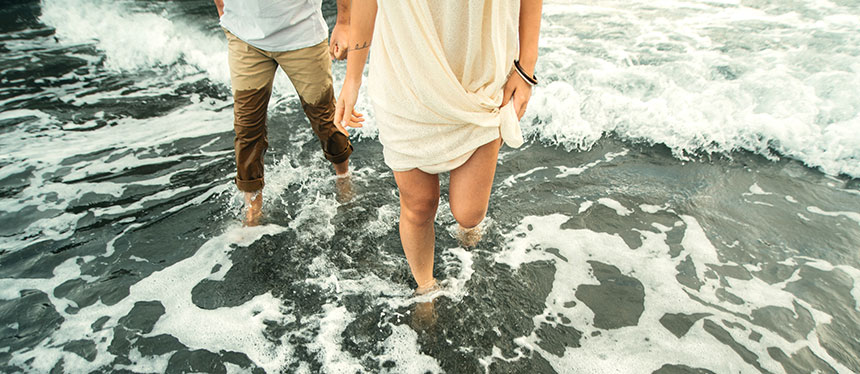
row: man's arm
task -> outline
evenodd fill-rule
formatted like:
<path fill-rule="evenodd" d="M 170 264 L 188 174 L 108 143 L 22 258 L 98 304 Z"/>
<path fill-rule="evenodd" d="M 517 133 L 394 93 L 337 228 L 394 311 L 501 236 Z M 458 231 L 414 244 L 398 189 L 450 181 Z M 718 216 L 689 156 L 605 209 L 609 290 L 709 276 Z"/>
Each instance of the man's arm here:
<path fill-rule="evenodd" d="M 374 28 L 377 10 L 376 0 L 354 0 L 350 21 L 349 42 L 347 66 L 346 76 L 337 102 L 334 121 L 341 131 L 346 133 L 346 127 L 361 127 L 361 123 L 354 118 L 361 118 L 354 109 L 356 103 L 364 69 L 368 55 Z"/>
<path fill-rule="evenodd" d="M 219 17 L 223 16 L 224 13 L 223 8 L 224 10 L 224 5 L 223 0 L 214 0 L 214 2 L 216 6 Z"/>
<path fill-rule="evenodd" d="M 350 12 L 351 0 L 337 0 L 337 13 L 336 24 L 332 32 L 330 40 L 330 55 L 332 59 L 343 60 L 347 55 L 350 21 Z"/>
<path fill-rule="evenodd" d="M 337 16 L 336 23 L 339 24 L 349 25 L 350 21 L 350 6 L 351 0 L 337 0 Z"/>

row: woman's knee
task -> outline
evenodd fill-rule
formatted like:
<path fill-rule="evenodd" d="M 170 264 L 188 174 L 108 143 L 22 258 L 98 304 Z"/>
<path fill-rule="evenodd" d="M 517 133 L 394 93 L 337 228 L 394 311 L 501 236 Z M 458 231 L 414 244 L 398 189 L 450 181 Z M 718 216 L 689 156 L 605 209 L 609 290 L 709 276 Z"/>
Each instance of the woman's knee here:
<path fill-rule="evenodd" d="M 434 198 L 427 197 L 429 198 L 412 199 L 405 201 L 401 201 L 401 219 L 417 225 L 422 225 L 435 220 L 436 213 L 438 206 L 438 197 Z"/>
<path fill-rule="evenodd" d="M 478 226 L 482 222 L 485 217 L 487 209 L 478 207 L 460 208 L 452 207 L 452 213 L 456 221 L 464 228 L 470 228 Z"/>

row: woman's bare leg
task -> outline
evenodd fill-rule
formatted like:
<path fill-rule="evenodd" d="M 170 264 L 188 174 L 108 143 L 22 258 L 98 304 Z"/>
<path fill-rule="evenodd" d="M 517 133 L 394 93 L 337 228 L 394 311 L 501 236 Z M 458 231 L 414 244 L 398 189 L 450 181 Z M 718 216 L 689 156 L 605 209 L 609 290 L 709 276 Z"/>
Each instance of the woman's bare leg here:
<path fill-rule="evenodd" d="M 433 270 L 435 239 L 434 223 L 439 200 L 439 181 L 437 175 L 426 173 L 418 169 L 414 169 L 404 172 L 393 172 L 400 192 L 400 222 L 399 226 L 401 242 L 412 273 L 419 289 L 423 289 L 433 285 Z"/>
<path fill-rule="evenodd" d="M 499 150 L 501 146 L 501 138 L 490 142 L 478 148 L 465 164 L 451 171 L 450 176 L 449 197 L 450 207 L 453 215 L 463 230 L 475 229 L 483 220 L 486 214 L 497 162 Z M 466 242 L 460 243 L 468 246 L 476 244 L 481 235 L 473 233 L 466 232 L 464 238 Z"/>

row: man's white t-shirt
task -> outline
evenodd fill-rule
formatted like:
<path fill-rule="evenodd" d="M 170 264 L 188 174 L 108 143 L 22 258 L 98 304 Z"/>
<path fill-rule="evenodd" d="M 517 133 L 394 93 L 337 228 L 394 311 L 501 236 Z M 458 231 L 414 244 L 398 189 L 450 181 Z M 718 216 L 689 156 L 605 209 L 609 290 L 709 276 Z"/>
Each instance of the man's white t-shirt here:
<path fill-rule="evenodd" d="M 323 17 L 321 8 L 322 0 L 224 0 L 224 15 L 219 19 L 222 26 L 240 39 L 253 46 L 269 52 L 279 52 L 295 50 L 315 45 L 325 40 L 328 35 L 328 28 Z"/>

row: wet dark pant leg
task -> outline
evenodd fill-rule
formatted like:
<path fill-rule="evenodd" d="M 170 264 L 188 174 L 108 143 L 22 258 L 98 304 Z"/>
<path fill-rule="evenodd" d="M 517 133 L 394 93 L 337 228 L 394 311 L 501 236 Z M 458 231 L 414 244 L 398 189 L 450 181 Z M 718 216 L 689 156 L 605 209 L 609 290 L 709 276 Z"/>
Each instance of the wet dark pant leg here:
<path fill-rule="evenodd" d="M 332 88 L 330 87 L 323 95 L 320 101 L 316 103 L 308 103 L 301 97 L 302 107 L 313 129 L 319 140 L 326 159 L 335 164 L 339 164 L 346 161 L 352 153 L 353 148 L 347 136 L 340 132 L 334 124 L 335 101 Z"/>
<path fill-rule="evenodd" d="M 333 122 L 335 109 L 335 102 L 331 70 L 331 63 L 328 51 L 328 42 L 324 41 L 316 45 L 298 50 L 275 54 L 278 63 L 290 79 L 298 94 L 304 111 L 313 129 L 319 140 L 326 159 L 335 164 L 339 164 L 346 161 L 352 152 L 353 148 L 347 136 L 337 130 Z"/>
<path fill-rule="evenodd" d="M 256 48 L 244 42 L 225 29 L 225 33 L 228 43 L 228 61 L 230 69 L 232 91 L 234 98 L 234 123 L 235 137 L 234 142 L 237 167 L 236 184 L 239 189 L 246 192 L 253 192 L 263 189 L 263 158 L 268 146 L 266 124 L 267 107 L 272 89 L 272 83 L 277 68 L 277 64 L 270 53 Z"/>
<path fill-rule="evenodd" d="M 234 91 L 234 124 L 235 136 L 234 143 L 237 168 L 236 184 L 241 191 L 250 192 L 261 190 L 264 184 L 264 175 L 263 164 L 264 156 L 268 146 L 267 133 L 267 108 L 272 88 L 270 84 L 262 88 L 249 90 Z"/>

